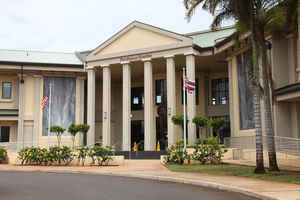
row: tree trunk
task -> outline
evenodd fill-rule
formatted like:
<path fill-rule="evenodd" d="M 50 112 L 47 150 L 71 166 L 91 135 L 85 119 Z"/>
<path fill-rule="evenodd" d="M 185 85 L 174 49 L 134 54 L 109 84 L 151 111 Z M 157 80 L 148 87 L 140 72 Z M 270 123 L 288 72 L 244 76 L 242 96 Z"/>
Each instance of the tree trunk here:
<path fill-rule="evenodd" d="M 299 70 L 300 66 L 300 0 L 298 0 L 297 11 L 298 17 L 297 15 L 298 28 L 298 32 L 297 47 L 297 66 Z M 300 76 L 298 72 L 297 80 L 298 79 L 297 81 L 300 81 Z"/>
<path fill-rule="evenodd" d="M 254 121 L 256 132 L 256 166 L 255 173 L 265 173 L 264 165 L 263 148 L 262 128 L 261 123 L 261 106 L 260 101 L 261 91 L 259 79 L 259 62 L 260 58 L 259 51 L 256 38 L 255 37 L 255 33 L 254 31 L 252 35 L 253 55 L 253 66 L 254 64 L 253 70 L 254 78 L 253 82 L 254 82 L 252 87 L 253 89 L 253 103 Z"/>
<path fill-rule="evenodd" d="M 261 109 L 260 102 L 261 90 L 259 78 L 259 63 L 258 61 L 261 55 L 259 55 L 259 47 L 257 43 L 258 41 L 258 34 L 257 29 L 259 25 L 257 19 L 258 15 L 258 11 L 257 2 L 255 1 L 251 1 L 250 6 L 250 10 L 251 14 L 250 16 L 250 20 L 252 35 L 253 67 L 253 75 L 251 84 L 253 93 L 253 103 L 254 121 L 256 132 L 256 168 L 254 172 L 257 173 L 265 173 L 264 164 L 263 151 L 263 147 L 261 119 Z"/>
<path fill-rule="evenodd" d="M 260 37 L 259 41 L 261 58 L 262 58 L 262 67 L 261 65 L 264 90 L 264 106 L 265 116 L 264 120 L 265 124 L 265 131 L 267 142 L 268 151 L 269 163 L 269 170 L 272 171 L 279 171 L 277 161 L 275 144 L 274 137 L 274 133 L 272 115 L 271 101 L 271 97 L 270 93 L 271 87 L 270 82 L 272 81 L 272 77 L 269 72 L 270 71 L 270 67 L 268 63 L 267 52 L 266 44 L 265 43 L 264 34 L 263 29 L 260 33 Z"/>

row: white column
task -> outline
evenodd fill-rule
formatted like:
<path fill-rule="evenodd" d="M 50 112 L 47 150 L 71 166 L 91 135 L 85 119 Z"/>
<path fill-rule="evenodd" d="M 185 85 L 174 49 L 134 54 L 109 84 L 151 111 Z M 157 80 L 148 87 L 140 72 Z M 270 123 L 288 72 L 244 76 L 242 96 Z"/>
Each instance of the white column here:
<path fill-rule="evenodd" d="M 296 61 L 297 63 L 296 56 L 296 51 L 297 51 L 295 43 L 295 39 L 293 38 L 289 38 L 288 41 L 288 61 L 289 79 L 289 83 L 292 84 L 297 82 L 297 73 L 296 68 L 297 70 L 297 66 Z"/>
<path fill-rule="evenodd" d="M 168 146 L 170 146 L 176 143 L 176 129 L 175 125 L 172 121 L 172 116 L 176 114 L 176 84 L 175 80 L 176 76 L 175 69 L 175 63 L 174 56 L 171 56 L 166 58 L 167 64 L 167 92 L 168 116 Z"/>
<path fill-rule="evenodd" d="M 88 86 L 87 91 L 88 95 L 87 102 L 87 122 L 90 127 L 90 128 L 87 134 L 87 145 L 89 146 L 93 146 L 95 143 L 95 73 L 94 69 L 88 69 Z"/>
<path fill-rule="evenodd" d="M 79 103 L 80 101 L 79 106 L 79 124 L 84 124 L 84 111 L 85 107 L 84 109 L 85 101 L 85 83 L 86 77 L 80 77 L 79 80 L 80 87 L 79 92 Z M 80 146 L 84 146 L 84 135 L 81 133 L 79 137 L 79 144 Z"/>
<path fill-rule="evenodd" d="M 229 86 L 229 99 L 230 121 L 231 133 L 231 137 L 233 137 L 235 132 L 234 125 L 234 120 L 235 118 L 234 113 L 234 109 L 233 92 L 233 83 L 232 78 L 233 80 L 232 64 L 232 60 L 231 57 L 228 61 L 228 70 Z"/>
<path fill-rule="evenodd" d="M 38 146 L 39 141 L 38 140 L 40 131 L 40 125 L 39 127 L 40 121 L 41 103 L 42 97 L 40 93 L 41 80 L 42 76 L 38 75 L 35 75 L 34 77 L 35 81 L 34 88 L 35 92 L 34 93 L 34 107 L 35 113 L 34 111 L 34 116 L 33 139 L 32 137 L 33 142 L 33 146 Z"/>
<path fill-rule="evenodd" d="M 123 130 L 123 151 L 130 151 L 131 147 L 131 67 L 129 63 L 124 63 L 123 66 L 123 120 L 122 124 Z"/>
<path fill-rule="evenodd" d="M 144 147 L 145 151 L 153 151 L 155 150 L 156 142 L 156 136 L 153 132 L 154 118 L 153 111 L 153 82 L 152 65 L 151 60 L 147 59 L 148 60 L 144 60 L 144 97 L 145 101 L 144 110 L 144 138 Z"/>
<path fill-rule="evenodd" d="M 196 137 L 196 127 L 194 123 L 192 123 L 192 119 L 196 116 L 196 107 L 195 92 L 191 93 L 193 94 L 187 94 L 187 114 L 189 122 L 188 125 L 188 143 L 189 145 L 193 145 L 195 143 Z M 186 58 L 186 68 L 187 76 L 189 80 L 195 80 L 195 56 L 193 55 L 187 55 Z"/>
<path fill-rule="evenodd" d="M 102 132 L 103 136 L 103 146 L 111 146 L 111 70 L 108 66 L 104 66 L 103 69 L 103 123 L 102 128 L 103 128 Z"/>
<path fill-rule="evenodd" d="M 17 143 L 17 147 L 19 150 L 24 147 L 24 82 L 22 82 L 22 78 L 23 77 L 19 76 L 19 105 L 18 122 L 18 128 Z"/>

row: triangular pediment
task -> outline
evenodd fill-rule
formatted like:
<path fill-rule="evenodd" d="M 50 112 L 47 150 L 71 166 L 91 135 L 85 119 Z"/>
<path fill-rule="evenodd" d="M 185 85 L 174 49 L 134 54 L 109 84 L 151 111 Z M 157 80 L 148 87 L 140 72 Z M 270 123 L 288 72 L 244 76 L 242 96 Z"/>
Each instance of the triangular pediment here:
<path fill-rule="evenodd" d="M 188 41 L 191 41 L 191 38 L 178 34 L 145 24 L 135 21 L 126 27 L 108 40 L 96 48 L 88 57 L 88 59 L 93 59 L 99 55 L 103 55 L 116 54 L 116 53 L 132 51 L 132 50 L 145 49 L 155 47 L 170 45 Z"/>

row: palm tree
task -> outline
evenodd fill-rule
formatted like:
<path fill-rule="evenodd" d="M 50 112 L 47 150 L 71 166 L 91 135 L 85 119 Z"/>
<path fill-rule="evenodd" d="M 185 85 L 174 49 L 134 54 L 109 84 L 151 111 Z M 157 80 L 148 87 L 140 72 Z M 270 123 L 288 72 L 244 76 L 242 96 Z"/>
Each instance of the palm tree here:
<path fill-rule="evenodd" d="M 279 170 L 277 163 L 272 120 L 271 97 L 270 90 L 273 91 L 272 84 L 271 68 L 268 62 L 267 55 L 267 43 L 265 39 L 265 32 L 267 31 L 271 32 L 278 29 L 287 23 L 287 14 L 280 4 L 286 1 L 280 0 L 251 0 L 247 1 L 233 0 L 185 0 L 184 3 L 187 10 L 187 17 L 190 18 L 198 6 L 202 4 L 202 8 L 210 11 L 215 16 L 212 25 L 212 29 L 220 26 L 223 21 L 229 19 L 234 19 L 237 23 L 237 27 L 242 28 L 248 31 L 251 31 L 252 35 L 253 67 L 253 81 L 252 79 L 254 98 L 254 111 L 256 132 L 257 152 L 257 165 L 256 172 L 264 172 L 263 160 L 262 137 L 260 107 L 260 96 L 263 94 L 266 113 L 265 118 L 265 130 L 268 140 L 268 150 L 270 170 Z M 260 69 L 262 70 L 263 84 L 263 91 L 261 88 L 259 80 L 260 76 Z M 298 0 L 298 9 L 300 14 L 300 0 Z"/>
<path fill-rule="evenodd" d="M 298 0 L 297 3 L 297 9 L 298 17 L 297 15 L 298 29 L 298 34 L 297 47 L 298 51 L 297 54 L 298 66 L 297 66 L 299 69 L 300 65 L 300 0 Z"/>

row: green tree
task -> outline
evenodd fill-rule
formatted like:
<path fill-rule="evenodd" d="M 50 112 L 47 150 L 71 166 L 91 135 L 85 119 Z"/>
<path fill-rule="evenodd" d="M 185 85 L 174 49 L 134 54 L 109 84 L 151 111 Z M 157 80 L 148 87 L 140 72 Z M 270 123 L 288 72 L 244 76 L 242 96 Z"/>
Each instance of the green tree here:
<path fill-rule="evenodd" d="M 265 122 L 266 126 L 265 131 L 268 138 L 268 150 L 270 170 L 279 170 L 277 164 L 276 153 L 274 139 L 274 133 L 272 121 L 271 99 L 270 90 L 273 91 L 271 68 L 268 62 L 267 55 L 267 41 L 265 40 L 266 32 L 270 32 L 277 31 L 285 25 L 287 24 L 288 20 L 285 3 L 290 0 L 251 0 L 247 1 L 233 0 L 184 0 L 184 3 L 187 10 L 187 17 L 190 18 L 198 6 L 201 5 L 203 9 L 208 10 L 215 16 L 212 24 L 212 28 L 215 28 L 221 25 L 224 20 L 233 19 L 237 22 L 236 25 L 238 32 L 245 31 L 251 31 L 253 58 L 253 72 L 252 85 L 254 97 L 254 117 L 256 133 L 257 166 L 255 172 L 264 174 L 262 136 L 260 108 L 260 97 L 263 95 L 266 113 Z M 260 78 L 263 78 L 263 88 L 260 84 Z M 260 68 L 262 73 L 262 77 L 260 77 Z M 298 5 L 300 5 L 299 0 L 298 1 Z"/>
<path fill-rule="evenodd" d="M 71 124 L 68 128 L 68 132 L 72 135 L 72 144 L 73 150 L 75 147 L 75 142 L 76 136 L 79 131 L 79 129 L 78 125 Z"/>
<path fill-rule="evenodd" d="M 61 143 L 61 137 L 65 131 L 66 129 L 63 128 L 59 126 L 51 126 L 50 128 L 50 132 L 53 133 L 55 133 L 57 137 L 58 147 L 60 147 Z"/>
<path fill-rule="evenodd" d="M 77 124 L 78 131 L 82 133 L 84 137 L 86 135 L 90 128 L 91 127 L 87 124 L 79 124 L 78 126 Z"/>
<path fill-rule="evenodd" d="M 178 114 L 171 117 L 173 118 L 171 118 L 172 122 L 176 125 L 181 126 L 182 130 L 183 133 L 184 127 L 184 115 L 180 114 Z M 186 117 L 186 124 L 188 124 L 189 120 L 188 121 L 188 117 Z"/>
<path fill-rule="evenodd" d="M 207 127 L 209 123 L 208 124 L 209 120 L 205 117 L 199 116 L 195 116 L 197 117 L 194 117 L 192 121 L 199 129 L 199 136 L 202 142 L 204 138 L 201 137 L 202 134 L 201 133 L 203 129 L 203 128 Z"/>
<path fill-rule="evenodd" d="M 218 118 L 210 120 L 210 122 L 209 122 L 211 126 L 215 129 L 218 137 L 220 138 L 220 131 L 224 128 L 228 126 L 228 121 L 222 118 Z"/>

